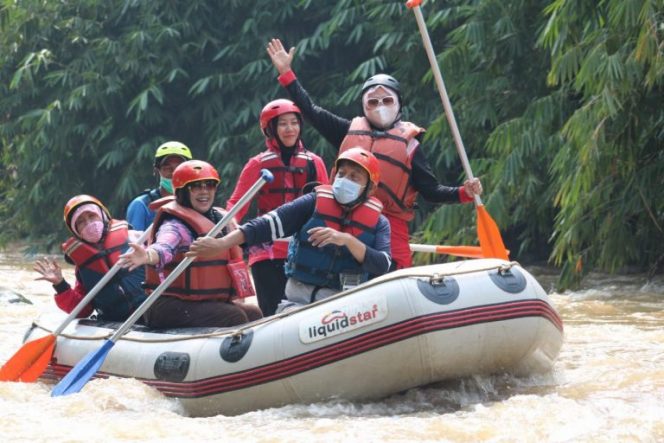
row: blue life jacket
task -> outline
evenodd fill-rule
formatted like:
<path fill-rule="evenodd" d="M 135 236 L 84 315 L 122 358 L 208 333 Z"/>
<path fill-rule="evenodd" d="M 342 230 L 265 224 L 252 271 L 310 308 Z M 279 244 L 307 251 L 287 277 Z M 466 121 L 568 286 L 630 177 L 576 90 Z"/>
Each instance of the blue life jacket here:
<path fill-rule="evenodd" d="M 308 240 L 309 235 L 307 231 L 314 227 L 330 227 L 338 231 L 348 233 L 352 235 L 369 247 L 375 247 L 377 225 L 382 209 L 382 204 L 376 199 L 372 197 L 349 210 L 334 199 L 331 185 L 322 185 L 315 188 L 316 196 L 315 211 L 311 217 L 294 236 L 289 246 L 287 262 L 285 267 L 286 275 L 307 284 L 341 290 L 340 274 L 360 274 L 360 281 L 366 281 L 369 277 L 362 269 L 362 264 L 357 261 L 345 246 L 328 245 L 324 247 L 313 246 Z"/>

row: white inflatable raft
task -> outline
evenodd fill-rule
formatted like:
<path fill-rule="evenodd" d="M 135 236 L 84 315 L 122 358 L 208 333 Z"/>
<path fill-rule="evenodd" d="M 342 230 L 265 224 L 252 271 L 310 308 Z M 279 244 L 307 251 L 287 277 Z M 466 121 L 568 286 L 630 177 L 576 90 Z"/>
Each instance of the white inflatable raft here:
<path fill-rule="evenodd" d="M 156 331 L 137 326 L 115 344 L 97 375 L 136 378 L 169 396 L 179 398 L 186 412 L 193 416 L 232 414 L 293 403 L 309 403 L 331 398 L 370 400 L 446 379 L 477 374 L 504 373 L 523 375 L 550 370 L 564 340 L 562 322 L 545 292 L 533 277 L 516 263 L 492 259 L 481 259 L 406 269 L 389 274 L 333 297 L 299 309 L 235 328 Z M 44 375 L 48 379 L 60 379 L 86 354 L 99 348 L 119 324 L 103 324 L 88 319 L 71 324 L 58 339 L 54 357 Z M 56 328 L 63 318 L 38 320 L 25 338 L 34 339 Z"/>

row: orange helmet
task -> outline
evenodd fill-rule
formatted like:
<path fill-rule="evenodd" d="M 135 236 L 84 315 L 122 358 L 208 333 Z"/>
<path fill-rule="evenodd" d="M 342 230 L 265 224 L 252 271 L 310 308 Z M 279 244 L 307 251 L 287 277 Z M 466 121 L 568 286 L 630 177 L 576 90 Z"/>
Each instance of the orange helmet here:
<path fill-rule="evenodd" d="M 375 189 L 377 187 L 380 179 L 380 174 L 379 163 L 376 157 L 370 152 L 360 147 L 353 147 L 341 153 L 335 161 L 335 169 L 338 170 L 340 161 L 344 160 L 354 162 L 367 171 L 370 181 Z"/>
<path fill-rule="evenodd" d="M 184 188 L 187 184 L 198 181 L 207 180 L 214 180 L 218 184 L 220 183 L 220 179 L 217 170 L 207 162 L 199 160 L 189 160 L 177 166 L 173 173 L 172 179 L 172 183 L 175 190 Z"/>
<path fill-rule="evenodd" d="M 281 115 L 289 113 L 296 113 L 301 121 L 301 111 L 297 105 L 290 100 L 284 99 L 278 99 L 270 102 L 264 106 L 260 114 L 260 128 L 267 137 L 266 131 L 271 120 Z"/>
<path fill-rule="evenodd" d="M 111 217 L 109 210 L 95 197 L 88 195 L 82 194 L 73 197 L 68 201 L 64 207 L 64 211 L 63 218 L 65 223 L 71 231 L 70 223 L 71 217 L 74 213 L 75 209 L 79 207 L 84 204 L 93 204 L 99 206 L 109 221 Z"/>

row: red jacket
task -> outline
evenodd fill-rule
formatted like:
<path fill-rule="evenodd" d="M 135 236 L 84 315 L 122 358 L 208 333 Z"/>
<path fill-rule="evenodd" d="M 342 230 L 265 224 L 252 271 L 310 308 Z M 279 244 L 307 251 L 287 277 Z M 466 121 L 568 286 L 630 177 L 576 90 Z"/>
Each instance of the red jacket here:
<path fill-rule="evenodd" d="M 267 150 L 251 158 L 245 165 L 241 173 L 236 186 L 231 196 L 227 201 L 226 210 L 230 210 L 259 178 L 261 169 L 267 166 L 283 166 L 280 149 L 273 140 L 266 140 Z M 305 170 L 301 173 L 284 173 L 279 171 L 275 174 L 275 180 L 269 185 L 264 186 L 264 190 L 258 196 L 258 202 L 259 214 L 265 213 L 293 200 L 301 195 L 301 188 L 299 192 L 279 192 L 278 189 L 286 187 L 291 189 L 299 188 L 309 181 Z M 287 258 L 288 242 L 286 239 L 251 247 L 249 251 L 249 266 L 260 261 L 275 259 L 283 259 Z M 290 160 L 290 166 L 305 164 L 304 156 L 310 157 L 315 168 L 315 180 L 321 184 L 329 184 L 329 179 L 324 162 L 321 157 L 305 149 L 301 142 Z M 237 212 L 237 220 L 241 221 L 249 209 L 249 204 Z M 269 192 L 273 190 L 278 192 Z"/>

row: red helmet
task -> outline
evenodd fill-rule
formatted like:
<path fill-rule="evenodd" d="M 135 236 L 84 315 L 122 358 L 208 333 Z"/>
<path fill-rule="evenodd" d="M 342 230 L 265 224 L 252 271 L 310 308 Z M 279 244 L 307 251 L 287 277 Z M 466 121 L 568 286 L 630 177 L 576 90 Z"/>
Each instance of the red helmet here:
<path fill-rule="evenodd" d="M 261 129 L 265 135 L 266 130 L 271 120 L 281 115 L 289 113 L 296 113 L 301 120 L 301 111 L 295 103 L 286 99 L 278 99 L 270 102 L 264 106 L 260 114 L 260 125 Z"/>
<path fill-rule="evenodd" d="M 199 160 L 189 160 L 177 166 L 173 173 L 172 182 L 174 189 L 182 189 L 188 184 L 193 182 L 205 180 L 214 180 L 218 184 L 220 183 L 220 179 L 217 170 L 207 162 Z"/>
<path fill-rule="evenodd" d="M 335 169 L 338 170 L 340 161 L 345 160 L 354 162 L 367 171 L 370 181 L 375 189 L 377 187 L 380 179 L 380 172 L 379 163 L 376 157 L 370 152 L 360 147 L 353 147 L 341 153 L 335 161 Z"/>
<path fill-rule="evenodd" d="M 84 204 L 94 204 L 101 208 L 102 212 L 103 212 L 109 221 L 111 217 L 109 210 L 95 197 L 88 195 L 82 194 L 73 197 L 68 201 L 64 207 L 64 211 L 63 218 L 66 225 L 71 229 L 70 224 L 70 220 L 76 208 Z"/>

